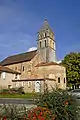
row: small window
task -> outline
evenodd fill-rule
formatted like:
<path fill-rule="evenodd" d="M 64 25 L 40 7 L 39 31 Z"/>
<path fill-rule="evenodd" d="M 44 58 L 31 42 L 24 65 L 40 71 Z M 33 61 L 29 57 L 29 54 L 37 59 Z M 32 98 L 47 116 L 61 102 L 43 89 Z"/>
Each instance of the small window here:
<path fill-rule="evenodd" d="M 40 42 L 40 49 L 41 47 L 41 40 Z"/>
<path fill-rule="evenodd" d="M 45 41 L 45 48 L 46 46 L 46 39 Z"/>
<path fill-rule="evenodd" d="M 23 72 L 24 70 L 24 65 L 22 68 Z"/>
<path fill-rule="evenodd" d="M 31 87 L 32 83 L 31 81 L 28 81 L 28 87 Z"/>
<path fill-rule="evenodd" d="M 17 67 L 15 67 L 15 70 L 17 70 Z"/>
<path fill-rule="evenodd" d="M 60 77 L 58 77 L 58 83 L 60 83 Z"/>
<path fill-rule="evenodd" d="M 22 82 L 22 87 L 25 86 L 25 82 Z"/>
<path fill-rule="evenodd" d="M 15 79 L 17 79 L 17 74 L 15 74 Z"/>
<path fill-rule="evenodd" d="M 64 77 L 64 84 L 66 82 Z"/>

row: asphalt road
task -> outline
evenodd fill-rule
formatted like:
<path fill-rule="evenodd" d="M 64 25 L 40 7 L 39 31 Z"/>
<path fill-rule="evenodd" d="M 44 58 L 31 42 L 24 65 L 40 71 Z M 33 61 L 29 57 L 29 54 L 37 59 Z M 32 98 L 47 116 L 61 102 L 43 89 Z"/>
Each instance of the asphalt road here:
<path fill-rule="evenodd" d="M 5 98 L 0 98 L 0 104 L 34 104 L 34 101 L 30 99 L 29 100 L 23 99 L 13 99 L 9 98 L 11 99 Z"/>

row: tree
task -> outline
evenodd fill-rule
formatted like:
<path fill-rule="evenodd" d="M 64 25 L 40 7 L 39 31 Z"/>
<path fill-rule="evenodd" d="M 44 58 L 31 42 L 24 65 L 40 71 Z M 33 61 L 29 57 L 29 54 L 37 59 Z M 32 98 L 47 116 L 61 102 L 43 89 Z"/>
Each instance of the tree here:
<path fill-rule="evenodd" d="M 80 53 L 71 53 L 67 55 L 64 57 L 64 59 L 61 64 L 65 66 L 66 68 L 66 75 L 68 86 L 72 85 L 73 84 L 77 85 L 76 86 L 80 84 Z"/>

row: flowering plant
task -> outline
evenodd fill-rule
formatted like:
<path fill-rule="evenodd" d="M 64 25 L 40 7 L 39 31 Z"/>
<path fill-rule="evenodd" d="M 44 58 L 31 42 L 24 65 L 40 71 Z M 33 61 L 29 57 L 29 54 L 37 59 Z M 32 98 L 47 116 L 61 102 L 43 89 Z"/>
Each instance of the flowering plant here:
<path fill-rule="evenodd" d="M 73 102 L 72 96 L 69 95 L 67 91 L 58 89 L 54 90 L 56 89 L 52 89 L 52 91 L 50 91 L 47 89 L 46 88 L 45 92 L 40 94 L 38 98 L 37 100 L 36 98 L 37 106 L 44 107 L 45 107 L 51 110 L 52 113 L 56 115 L 56 117 L 55 115 L 56 120 L 70 120 L 68 119 L 73 120 L 74 120 L 74 115 L 76 110 L 74 104 L 74 100 Z"/>
<path fill-rule="evenodd" d="M 33 109 L 29 111 L 28 110 L 27 119 L 25 120 L 55 120 L 55 115 L 53 115 L 49 109 L 40 107 L 37 107 Z"/>

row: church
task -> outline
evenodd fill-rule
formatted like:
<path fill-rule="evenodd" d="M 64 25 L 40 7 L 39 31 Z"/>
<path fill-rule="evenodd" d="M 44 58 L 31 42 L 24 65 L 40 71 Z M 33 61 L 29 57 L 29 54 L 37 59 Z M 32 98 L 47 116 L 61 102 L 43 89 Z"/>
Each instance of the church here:
<path fill-rule="evenodd" d="M 7 68 L 12 70 L 16 72 L 15 73 L 13 77 L 9 78 L 11 81 L 11 83 L 8 83 L 8 80 L 5 80 L 6 84 L 6 86 L 2 86 L 3 88 L 6 87 L 6 88 L 11 87 L 15 88 L 16 87 L 23 87 L 25 92 L 43 92 L 45 89 L 46 83 L 48 87 L 51 90 L 52 87 L 55 88 L 57 87 L 62 89 L 66 89 L 66 71 L 65 67 L 57 63 L 56 52 L 56 43 L 54 33 L 51 28 L 47 20 L 45 19 L 44 23 L 40 30 L 38 31 L 37 38 L 37 50 L 32 51 L 19 54 L 11 56 L 8 57 L 1 62 L 1 64 L 3 67 L 7 67 Z M 0 81 L 0 85 L 1 87 L 1 83 Z"/>

